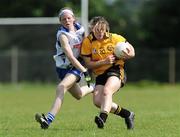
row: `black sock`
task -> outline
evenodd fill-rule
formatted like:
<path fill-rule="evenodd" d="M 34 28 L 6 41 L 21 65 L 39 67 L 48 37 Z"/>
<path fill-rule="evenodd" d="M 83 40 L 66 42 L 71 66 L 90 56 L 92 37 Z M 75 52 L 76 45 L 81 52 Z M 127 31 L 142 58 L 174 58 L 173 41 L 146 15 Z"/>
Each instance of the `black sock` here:
<path fill-rule="evenodd" d="M 104 122 L 105 123 L 108 116 L 108 114 L 104 112 L 101 112 L 99 116 L 100 116 L 100 117 Z"/>
<path fill-rule="evenodd" d="M 121 109 L 121 108 L 118 104 L 118 106 L 115 112 L 113 113 L 117 115 L 120 113 Z"/>
<path fill-rule="evenodd" d="M 129 113 L 131 112 L 123 108 L 121 108 L 121 110 L 118 115 L 122 117 L 122 118 L 126 118 L 130 116 L 131 113 Z"/>

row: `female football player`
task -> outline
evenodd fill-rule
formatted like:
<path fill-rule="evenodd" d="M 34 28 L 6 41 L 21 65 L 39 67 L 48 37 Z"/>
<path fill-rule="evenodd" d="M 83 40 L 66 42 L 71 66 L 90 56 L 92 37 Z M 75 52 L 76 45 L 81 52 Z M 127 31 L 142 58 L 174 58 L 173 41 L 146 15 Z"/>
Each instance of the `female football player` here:
<path fill-rule="evenodd" d="M 37 113 L 35 116 L 36 121 L 39 123 L 42 129 L 47 129 L 52 122 L 59 111 L 63 102 L 64 96 L 67 91 L 69 91 L 73 97 L 77 99 L 81 98 L 87 94 L 93 91 L 93 87 L 91 85 L 90 87 L 86 85 L 80 88 L 79 83 L 78 83 L 84 74 L 84 76 L 86 81 L 89 82 L 91 78 L 89 76 L 87 69 L 83 66 L 79 60 L 80 50 L 82 41 L 84 37 L 84 29 L 76 20 L 73 12 L 72 9 L 68 8 L 64 8 L 60 10 L 59 15 L 60 26 L 57 32 L 56 39 L 56 51 L 57 49 L 56 55 L 54 55 L 55 62 L 56 64 L 56 68 L 57 74 L 61 81 L 60 82 L 57 87 L 56 92 L 56 96 L 53 104 L 52 107 L 45 117 L 44 113 L 43 115 Z"/>
<path fill-rule="evenodd" d="M 134 116 L 135 116 L 134 112 L 132 112 L 122 107 L 121 107 L 112 101 L 113 94 L 117 92 L 125 83 L 126 77 L 124 70 L 124 66 L 125 60 L 129 59 L 135 56 L 135 52 L 133 47 L 132 45 L 128 43 L 129 47 L 122 58 L 116 58 L 114 55 L 114 46 L 119 42 L 125 42 L 126 40 L 125 38 L 120 35 L 111 33 L 109 31 L 109 25 L 107 21 L 104 17 L 98 16 L 99 17 L 94 17 L 90 22 L 90 33 L 83 41 L 83 43 L 81 49 L 81 55 L 82 55 L 85 62 L 86 66 L 94 72 L 96 77 L 95 89 L 93 93 L 93 101 L 95 105 L 96 106 L 100 108 L 100 112 L 98 116 L 95 117 L 95 123 L 97 124 L 98 128 L 103 128 L 109 113 L 113 113 L 125 119 L 125 122 L 127 126 L 127 129 L 133 129 L 134 127 Z"/>

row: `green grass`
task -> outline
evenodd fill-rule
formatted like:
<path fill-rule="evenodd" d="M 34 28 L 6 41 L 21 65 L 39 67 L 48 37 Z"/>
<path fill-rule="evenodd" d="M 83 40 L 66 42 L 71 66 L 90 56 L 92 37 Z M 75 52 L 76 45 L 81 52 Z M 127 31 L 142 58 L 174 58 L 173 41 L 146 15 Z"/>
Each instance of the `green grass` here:
<path fill-rule="evenodd" d="M 129 109 L 134 111 L 136 115 L 135 118 L 135 129 L 131 131 L 126 130 L 124 120 L 114 115 L 110 114 L 104 129 L 98 129 L 94 123 L 94 116 L 98 114 L 99 110 L 92 104 L 92 96 L 90 95 L 78 101 L 71 97 L 70 94 L 66 94 L 63 106 L 60 112 L 48 130 L 41 130 L 38 124 L 34 119 L 34 114 L 37 112 L 42 112 L 46 113 L 50 108 L 54 98 L 56 85 L 46 84 L 27 84 L 23 83 L 18 85 L 0 84 L 0 137 L 179 137 L 180 133 L 180 85 L 175 86 L 153 83 L 146 83 L 128 84 L 120 91 L 114 95 L 114 101 Z"/>

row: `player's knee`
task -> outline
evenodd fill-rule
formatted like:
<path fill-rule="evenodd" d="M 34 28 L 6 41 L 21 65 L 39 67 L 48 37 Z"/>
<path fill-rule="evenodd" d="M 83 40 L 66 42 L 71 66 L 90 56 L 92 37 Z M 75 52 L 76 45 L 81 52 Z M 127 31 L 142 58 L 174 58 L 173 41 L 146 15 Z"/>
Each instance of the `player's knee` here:
<path fill-rule="evenodd" d="M 83 97 L 83 93 L 81 92 L 77 92 L 77 93 L 74 97 L 78 100 L 79 100 Z"/>
<path fill-rule="evenodd" d="M 104 96 L 109 96 L 113 94 L 109 91 L 112 91 L 108 88 L 104 88 L 103 95 Z"/>
<path fill-rule="evenodd" d="M 94 102 L 94 105 L 99 108 L 100 108 L 100 104 L 98 102 Z"/>
<path fill-rule="evenodd" d="M 74 97 L 78 100 L 79 100 L 83 97 L 79 95 L 79 96 Z"/>
<path fill-rule="evenodd" d="M 64 96 L 65 92 L 65 90 L 64 85 L 60 85 L 60 83 L 57 87 L 56 92 L 57 96 Z"/>
<path fill-rule="evenodd" d="M 100 108 L 101 104 L 101 102 L 98 98 L 94 98 L 93 102 L 96 107 Z"/>

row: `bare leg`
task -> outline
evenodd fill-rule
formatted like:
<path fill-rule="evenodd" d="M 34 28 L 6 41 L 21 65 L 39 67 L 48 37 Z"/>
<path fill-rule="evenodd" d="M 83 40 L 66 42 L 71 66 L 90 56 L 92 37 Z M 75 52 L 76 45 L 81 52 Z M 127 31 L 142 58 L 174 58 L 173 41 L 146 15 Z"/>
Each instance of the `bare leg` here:
<path fill-rule="evenodd" d="M 50 113 L 54 115 L 55 116 L 59 111 L 63 102 L 64 96 L 67 91 L 68 90 L 72 87 L 76 80 L 76 76 L 72 74 L 68 74 L 59 84 L 57 87 L 56 92 L 56 96 L 53 104 L 51 108 Z"/>
<path fill-rule="evenodd" d="M 101 106 L 104 94 L 103 92 L 104 88 L 105 87 L 101 85 L 97 85 L 93 93 L 94 93 L 93 96 L 93 101 L 95 106 L 99 108 L 101 108 Z M 109 109 L 106 111 L 113 113 L 115 112 L 118 107 L 118 105 L 112 101 L 112 98 L 111 100 L 110 111 Z M 106 90 L 108 93 L 107 89 Z"/>
<path fill-rule="evenodd" d="M 108 79 L 104 87 L 102 99 L 101 106 L 101 112 L 105 112 L 109 113 L 111 111 L 112 103 L 112 97 L 115 92 L 117 92 L 120 87 L 120 82 L 119 78 L 118 78 L 114 76 L 113 76 L 109 78 Z"/>

